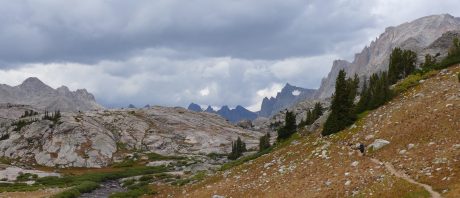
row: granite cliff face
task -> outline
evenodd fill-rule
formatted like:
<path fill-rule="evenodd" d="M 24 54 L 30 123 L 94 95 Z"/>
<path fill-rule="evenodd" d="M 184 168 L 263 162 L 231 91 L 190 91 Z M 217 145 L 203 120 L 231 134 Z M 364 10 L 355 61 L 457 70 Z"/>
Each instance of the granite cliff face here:
<path fill-rule="evenodd" d="M 361 78 L 369 76 L 373 73 L 388 69 L 388 63 L 391 52 L 396 46 L 405 49 L 409 49 L 417 52 L 419 61 L 423 61 L 423 57 L 427 53 L 434 55 L 439 52 L 446 54 L 446 50 L 434 49 L 438 46 L 433 43 L 448 31 L 460 31 L 460 19 L 447 14 L 442 15 L 434 15 L 421 18 L 408 23 L 405 23 L 395 27 L 386 28 L 385 32 L 381 34 L 378 38 L 363 49 L 360 53 L 356 54 L 354 60 L 350 63 L 343 60 L 335 61 L 331 71 L 327 78 L 323 79 L 321 86 L 314 98 L 321 99 L 330 97 L 334 91 L 335 83 L 335 79 L 340 69 L 344 69 L 350 77 L 357 73 Z M 439 41 L 438 44 L 444 43 Z M 433 47 L 429 45 L 434 44 Z"/>
<path fill-rule="evenodd" d="M 95 109 L 102 109 L 103 107 L 96 102 L 94 96 L 86 91 L 86 89 L 79 89 L 75 91 L 71 91 L 66 87 L 64 86 L 54 89 L 45 84 L 37 78 L 32 77 L 27 79 L 21 84 L 17 86 L 0 85 L 0 103 L 8 103 L 30 105 L 39 109 L 51 111 L 58 110 L 67 112 L 84 111 Z"/>
<path fill-rule="evenodd" d="M 27 164 L 35 164 L 53 167 L 103 167 L 125 158 L 122 154 L 137 152 L 153 152 L 166 155 L 187 154 L 193 155 L 215 153 L 228 153 L 231 149 L 231 142 L 240 137 L 245 141 L 249 148 L 257 147 L 259 137 L 263 135 L 262 133 L 243 129 L 230 124 L 226 120 L 215 114 L 193 112 L 182 108 L 155 107 L 142 109 L 104 110 L 81 112 L 64 112 L 58 122 L 42 119 L 43 113 L 25 118 L 19 118 L 26 110 L 33 110 L 30 106 L 20 105 L 0 105 L 0 113 L 3 117 L 0 129 L 0 156 L 18 160 Z M 20 120 L 27 123 L 20 128 L 15 124 Z"/>
<path fill-rule="evenodd" d="M 262 104 L 261 109 L 258 116 L 265 117 L 270 117 L 287 108 L 297 103 L 297 102 L 312 98 L 317 90 L 311 89 L 307 89 L 293 86 L 288 83 L 277 95 L 274 99 L 274 97 L 268 98 L 264 98 Z"/>

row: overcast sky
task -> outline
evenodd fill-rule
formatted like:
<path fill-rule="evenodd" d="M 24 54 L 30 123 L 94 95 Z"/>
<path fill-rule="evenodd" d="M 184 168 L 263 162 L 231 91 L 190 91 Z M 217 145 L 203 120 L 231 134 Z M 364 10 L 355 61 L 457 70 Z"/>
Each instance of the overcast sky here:
<path fill-rule="evenodd" d="M 318 88 L 321 80 L 329 71 L 335 59 L 350 59 L 367 44 L 381 34 L 387 26 L 393 26 L 427 15 L 448 13 L 460 17 L 460 1 L 456 0 L 327 0 L 228 0 L 224 1 L 214 0 L 138 0 L 134 1 L 116 0 L 1 0 L 0 5 L 0 83 L 18 85 L 27 77 L 34 76 L 55 88 L 66 84 L 71 90 L 85 88 L 94 94 L 98 102 L 108 107 L 122 107 L 131 103 L 141 107 L 146 104 L 170 106 L 187 106 L 190 102 L 216 106 L 227 105 L 233 107 L 239 104 L 257 111 L 264 96 L 274 96 L 287 82 L 304 88 Z"/>

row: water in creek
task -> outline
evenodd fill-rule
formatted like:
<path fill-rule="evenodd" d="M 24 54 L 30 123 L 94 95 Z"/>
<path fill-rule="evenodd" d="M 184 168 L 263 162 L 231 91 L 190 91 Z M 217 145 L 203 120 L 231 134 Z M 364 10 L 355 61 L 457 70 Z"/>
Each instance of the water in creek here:
<path fill-rule="evenodd" d="M 80 198 L 107 198 L 113 193 L 120 192 L 124 192 L 127 190 L 126 189 L 122 187 L 120 183 L 118 181 L 110 180 L 112 181 L 107 181 L 101 184 L 101 187 L 89 193 L 85 193 L 80 196 Z"/>

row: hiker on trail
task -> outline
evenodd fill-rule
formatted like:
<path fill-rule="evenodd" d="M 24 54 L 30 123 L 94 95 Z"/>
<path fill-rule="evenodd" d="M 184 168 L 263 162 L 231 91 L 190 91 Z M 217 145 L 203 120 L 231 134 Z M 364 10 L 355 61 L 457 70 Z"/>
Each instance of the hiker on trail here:
<path fill-rule="evenodd" d="M 359 144 L 359 148 L 358 148 L 363 156 L 365 156 L 365 145 L 361 143 Z"/>

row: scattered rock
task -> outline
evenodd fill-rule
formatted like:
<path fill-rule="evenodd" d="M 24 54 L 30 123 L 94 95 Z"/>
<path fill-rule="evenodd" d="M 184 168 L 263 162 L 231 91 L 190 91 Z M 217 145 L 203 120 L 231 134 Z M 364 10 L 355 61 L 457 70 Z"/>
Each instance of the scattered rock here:
<path fill-rule="evenodd" d="M 414 94 L 414 98 L 422 97 L 426 96 L 422 93 L 419 93 L 415 95 Z"/>
<path fill-rule="evenodd" d="M 460 144 L 455 144 L 451 147 L 453 147 L 453 149 L 460 149 Z"/>
<path fill-rule="evenodd" d="M 376 139 L 370 146 L 369 144 L 369 148 L 371 148 L 375 151 L 378 150 L 387 145 L 391 143 L 390 142 L 386 140 L 382 139 Z"/>
<path fill-rule="evenodd" d="M 441 75 L 444 75 L 449 73 L 449 70 L 447 69 L 442 69 L 440 72 Z"/>
<path fill-rule="evenodd" d="M 212 198 L 225 198 L 225 196 L 217 195 L 213 195 Z"/>
<path fill-rule="evenodd" d="M 407 153 L 407 150 L 403 150 L 405 149 L 399 151 L 400 156 L 401 155 L 403 155 Z"/>
<path fill-rule="evenodd" d="M 351 165 L 352 167 L 356 167 L 360 164 L 359 163 L 358 161 L 354 161 Z"/>
<path fill-rule="evenodd" d="M 146 165 L 151 167 L 158 166 L 167 166 L 174 162 L 175 161 L 166 160 L 164 161 L 156 161 L 150 162 Z"/>
<path fill-rule="evenodd" d="M 373 135 L 367 135 L 365 138 L 365 140 L 369 140 L 374 139 L 375 136 Z"/>
<path fill-rule="evenodd" d="M 349 180 L 348 179 L 345 183 L 345 186 L 347 186 L 351 185 L 351 181 Z"/>
<path fill-rule="evenodd" d="M 412 144 L 408 144 L 407 146 L 407 149 L 410 150 L 414 148 L 415 146 L 415 145 L 411 143 Z"/>

